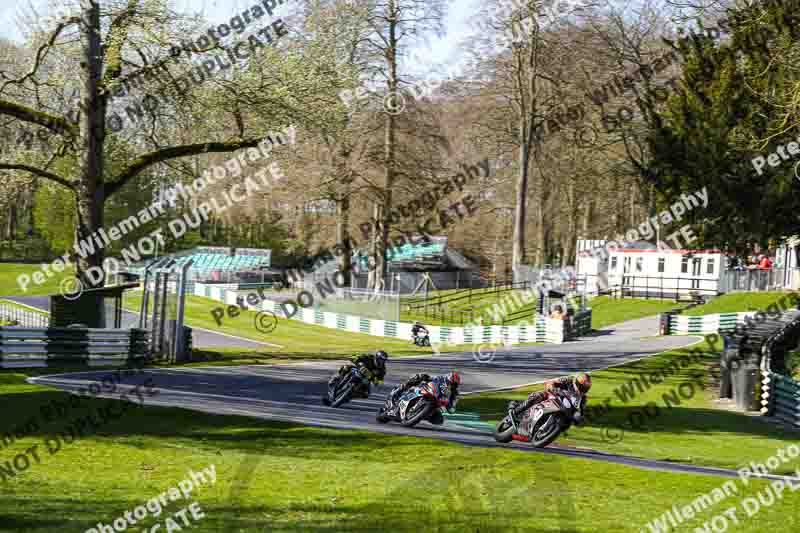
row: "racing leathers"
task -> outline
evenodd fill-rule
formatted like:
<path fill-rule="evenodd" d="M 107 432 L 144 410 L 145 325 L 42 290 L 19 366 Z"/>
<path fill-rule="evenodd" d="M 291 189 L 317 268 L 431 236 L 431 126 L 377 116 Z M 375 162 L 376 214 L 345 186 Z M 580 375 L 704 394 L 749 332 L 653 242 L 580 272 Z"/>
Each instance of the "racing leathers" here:
<path fill-rule="evenodd" d="M 515 415 L 520 415 L 532 406 L 545 400 L 547 397 L 547 391 L 562 390 L 569 391 L 577 395 L 581 398 L 581 403 L 579 409 L 582 414 L 586 401 L 586 396 L 577 388 L 573 377 L 564 377 L 547 382 L 544 391 L 538 391 L 530 394 L 526 400 L 518 403 L 513 402 Z"/>
<path fill-rule="evenodd" d="M 339 369 L 338 373 L 331 377 L 328 383 L 329 388 L 336 386 L 339 380 L 347 375 L 353 367 L 357 367 L 371 383 L 378 384 L 383 383 L 386 372 L 385 364 L 380 363 L 375 356 L 371 354 L 364 354 L 353 358 L 349 364 L 344 365 Z M 364 383 L 355 390 L 353 394 L 366 398 L 370 395 L 370 383 Z"/>
<path fill-rule="evenodd" d="M 430 335 L 428 331 L 425 327 L 420 324 L 414 324 L 411 331 L 414 338 L 419 337 Z"/>
<path fill-rule="evenodd" d="M 447 375 L 431 376 L 424 373 L 413 375 L 404 383 L 392 390 L 390 397 L 392 404 L 396 403 L 403 394 L 410 389 L 423 383 L 429 382 L 433 384 L 440 396 L 447 399 L 447 411 L 454 414 L 458 398 L 458 386 L 448 381 Z M 444 422 L 444 418 L 440 410 L 436 411 L 429 421 L 434 424 L 439 425 Z"/>

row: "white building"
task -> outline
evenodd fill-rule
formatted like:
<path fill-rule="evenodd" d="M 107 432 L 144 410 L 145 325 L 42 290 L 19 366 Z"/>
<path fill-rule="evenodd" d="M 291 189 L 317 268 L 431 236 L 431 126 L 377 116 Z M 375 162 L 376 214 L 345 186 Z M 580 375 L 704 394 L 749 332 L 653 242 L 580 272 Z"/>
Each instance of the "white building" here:
<path fill-rule="evenodd" d="M 788 238 L 787 242 L 776 250 L 774 267 L 782 271 L 782 282 L 785 288 L 796 290 L 800 289 L 800 236 Z"/>
<path fill-rule="evenodd" d="M 721 274 L 726 268 L 726 257 L 720 250 L 675 250 L 657 247 L 653 244 L 642 241 L 630 243 L 626 246 L 607 249 L 607 254 L 593 252 L 585 243 L 602 243 L 595 246 L 605 246 L 604 241 L 579 241 L 579 249 L 576 260 L 576 269 L 579 275 L 587 275 L 587 293 L 595 293 L 609 289 L 613 291 L 622 291 L 626 296 L 645 297 L 675 297 L 688 296 L 690 292 L 696 292 L 702 295 L 717 295 Z"/>

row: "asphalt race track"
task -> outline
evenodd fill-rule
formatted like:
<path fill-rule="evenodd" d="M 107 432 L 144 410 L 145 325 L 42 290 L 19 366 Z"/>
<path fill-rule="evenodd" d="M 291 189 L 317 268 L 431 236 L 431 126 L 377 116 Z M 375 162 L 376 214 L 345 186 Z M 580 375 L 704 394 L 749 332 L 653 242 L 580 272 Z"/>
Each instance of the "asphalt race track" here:
<path fill-rule="evenodd" d="M 418 436 L 487 447 L 502 446 L 542 453 L 552 453 L 622 464 L 655 470 L 737 477 L 735 471 L 640 459 L 584 450 L 560 447 L 556 444 L 544 450 L 537 450 L 523 443 L 498 444 L 484 431 L 447 422 L 439 427 L 424 423 L 410 429 L 391 423 L 385 425 L 375 422 L 375 415 L 391 388 L 417 372 L 436 374 L 456 370 L 462 373 L 462 390 L 465 394 L 517 387 L 584 370 L 598 370 L 698 342 L 702 337 L 656 336 L 657 318 L 650 317 L 621 324 L 584 339 L 557 345 L 502 348 L 489 363 L 478 362 L 471 353 L 442 354 L 438 356 L 396 359 L 390 359 L 385 384 L 374 388 L 370 398 L 355 400 L 338 409 L 322 406 L 321 399 L 325 393 L 327 380 L 342 362 L 307 362 L 296 364 L 147 370 L 124 380 L 124 385 L 135 385 L 149 378 L 154 380 L 158 394 L 145 398 L 145 405 L 181 407 L 209 413 L 239 415 L 316 426 Z M 29 378 L 30 382 L 71 391 L 101 380 L 110 371 L 93 371 Z M 380 348 L 380 340 L 376 338 L 375 348 Z M 782 476 L 767 476 L 778 480 Z"/>

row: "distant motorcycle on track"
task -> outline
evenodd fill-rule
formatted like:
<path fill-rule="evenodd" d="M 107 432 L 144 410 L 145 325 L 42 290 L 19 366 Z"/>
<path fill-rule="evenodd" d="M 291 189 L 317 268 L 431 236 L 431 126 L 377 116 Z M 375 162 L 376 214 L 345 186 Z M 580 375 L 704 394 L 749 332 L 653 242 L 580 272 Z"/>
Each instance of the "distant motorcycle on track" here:
<path fill-rule="evenodd" d="M 413 339 L 414 345 L 422 347 L 427 347 L 431 346 L 429 335 L 427 333 L 423 335 L 415 335 Z"/>

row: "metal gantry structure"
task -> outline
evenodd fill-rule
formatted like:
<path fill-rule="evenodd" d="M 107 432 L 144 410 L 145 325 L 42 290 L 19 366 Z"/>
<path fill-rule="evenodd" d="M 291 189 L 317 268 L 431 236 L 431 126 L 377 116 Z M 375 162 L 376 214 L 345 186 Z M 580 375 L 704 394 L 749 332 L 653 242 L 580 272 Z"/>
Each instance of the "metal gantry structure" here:
<path fill-rule="evenodd" d="M 184 324 L 186 289 L 189 270 L 192 264 L 192 259 L 178 266 L 172 257 L 164 257 L 153 262 L 145 268 L 139 327 L 150 330 L 150 351 L 153 357 L 160 357 L 172 362 L 188 361 L 190 350 L 187 341 L 187 333 Z M 174 305 L 170 305 L 170 298 Z"/>

